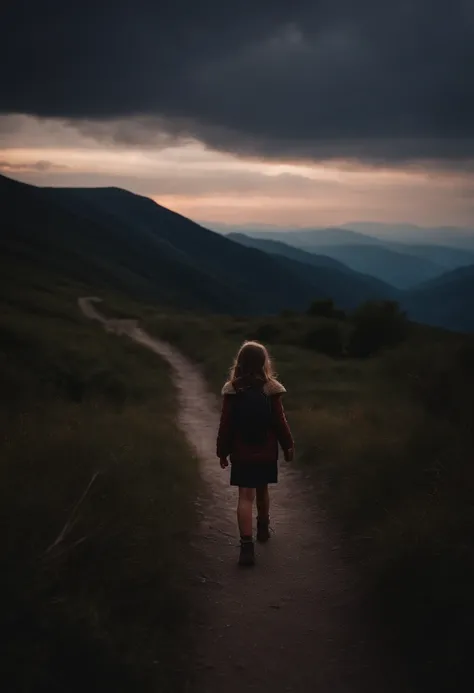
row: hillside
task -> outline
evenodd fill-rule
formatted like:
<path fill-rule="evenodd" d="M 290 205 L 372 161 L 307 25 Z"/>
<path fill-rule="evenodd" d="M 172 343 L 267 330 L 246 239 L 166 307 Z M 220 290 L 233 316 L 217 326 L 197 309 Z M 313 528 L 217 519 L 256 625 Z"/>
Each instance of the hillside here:
<path fill-rule="evenodd" d="M 351 273 L 350 269 L 342 263 L 328 256 L 321 255 L 314 253 L 310 253 L 288 243 L 270 238 L 261 238 L 238 232 L 231 232 L 226 237 L 247 247 L 255 248 L 274 255 L 279 255 L 317 267 L 328 267 Z"/>
<path fill-rule="evenodd" d="M 469 265 L 474 264 L 474 250 L 469 250 L 442 245 L 430 244 L 426 243 L 412 244 L 393 242 L 385 242 L 386 247 L 394 251 L 421 258 L 433 263 L 446 271 Z"/>
<path fill-rule="evenodd" d="M 456 269 L 418 287 L 405 296 L 403 303 L 411 318 L 428 324 L 442 326 L 452 330 L 474 332 L 474 265 Z"/>
<path fill-rule="evenodd" d="M 325 229 L 312 229 L 280 230 L 274 227 L 264 228 L 227 227 L 224 231 L 230 237 L 241 234 L 259 241 L 285 244 L 324 257 L 329 257 L 357 271 L 374 275 L 390 283 L 395 283 L 400 288 L 409 288 L 455 268 L 474 264 L 474 232 L 459 228 L 423 228 L 411 225 L 367 224 L 355 224 L 353 229 L 349 225 Z M 366 249 L 371 246 L 381 249 L 380 253 Z M 396 254 L 384 253 L 383 249 Z M 385 277 L 385 271 L 390 273 Z"/>
<path fill-rule="evenodd" d="M 340 307 L 353 308 L 361 297 L 368 298 L 367 288 L 361 293 L 358 282 L 327 269 L 324 273 L 316 268 L 309 270 L 301 265 L 238 244 L 158 205 L 149 199 L 118 189 L 73 189 L 39 188 L 0 177 L 0 196 L 4 221 L 0 244 L 4 261 L 61 273 L 69 278 L 82 281 L 98 289 L 102 287 L 123 290 L 135 297 L 193 310 L 236 313 L 252 313 L 277 312 L 284 308 L 301 309 L 316 297 L 337 297 Z"/>
<path fill-rule="evenodd" d="M 140 198 L 119 190 L 73 191 L 37 188 L 17 183 L 2 177 L 0 181 L 0 196 L 5 223 L 0 240 L 3 258 L 9 262 L 25 262 L 48 271 L 57 271 L 70 278 L 83 281 L 99 288 L 116 288 L 125 290 L 132 296 L 158 300 L 162 303 L 197 309 L 234 310 L 242 303 L 247 306 L 250 297 L 224 277 L 224 272 L 207 273 L 197 265 L 190 253 L 183 253 L 159 233 L 164 226 L 175 221 L 178 235 L 181 217 L 166 219 L 166 212 L 146 198 Z M 149 233 L 109 214 L 105 214 L 97 203 L 102 197 L 106 200 L 114 199 L 114 204 L 131 202 L 134 206 L 151 205 L 156 214 L 156 232 Z M 210 234 L 189 222 L 189 226 L 195 227 L 200 236 Z M 224 247 L 231 244 L 223 238 L 223 243 Z"/>
<path fill-rule="evenodd" d="M 392 285 L 399 289 L 407 289 L 442 274 L 446 268 L 426 258 L 391 249 L 379 240 L 357 232 L 343 229 L 335 228 L 331 229 L 299 230 L 293 231 L 250 234 L 253 238 L 277 240 L 292 245 L 307 252 L 328 256 L 344 264 L 354 271 L 375 277 Z"/>
<path fill-rule="evenodd" d="M 46 273 L 33 265 L 22 272 L 9 254 L 10 263 L 2 263 L 0 301 L 0 519 L 3 530 L 2 543 L 8 567 L 0 576 L 0 635 L 4 644 L 0 658 L 3 691 L 58 692 L 81 693 L 94 681 L 93 688 L 126 692 L 139 691 L 180 690 L 189 617 L 188 594 L 183 588 L 194 527 L 194 506 L 197 478 L 195 455 L 176 428 L 177 402 L 167 366 L 150 353 L 82 318 L 76 302 L 84 288 L 49 269 Z M 115 305 L 127 309 L 122 297 L 115 296 Z M 149 657 L 150 649 L 160 656 Z"/>
<path fill-rule="evenodd" d="M 404 253 L 397 252 L 383 246 L 375 245 L 359 245 L 343 245 L 325 246 L 318 248 L 319 252 L 324 253 L 346 264 L 354 270 L 366 274 L 370 274 L 393 285 L 399 289 L 408 289 L 419 283 L 438 276 L 444 271 L 443 267 L 428 260 Z"/>
<path fill-rule="evenodd" d="M 301 263 L 307 266 L 318 268 L 318 274 L 319 278 L 327 277 L 327 281 L 334 285 L 334 292 L 340 293 L 341 287 L 348 282 L 359 298 L 359 302 L 375 298 L 399 298 L 399 292 L 392 286 L 371 276 L 362 274 L 351 269 L 346 265 L 328 256 L 311 253 L 279 241 L 256 238 L 242 234 L 231 233 L 228 237 L 246 246 L 256 248 L 268 253 Z M 309 273 L 306 267 L 305 273 Z"/>

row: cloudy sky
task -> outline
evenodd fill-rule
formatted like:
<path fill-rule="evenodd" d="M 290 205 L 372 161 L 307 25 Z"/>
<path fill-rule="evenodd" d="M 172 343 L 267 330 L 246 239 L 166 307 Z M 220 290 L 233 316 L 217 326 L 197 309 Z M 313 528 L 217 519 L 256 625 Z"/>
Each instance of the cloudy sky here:
<path fill-rule="evenodd" d="M 329 225 L 362 220 L 474 226 L 474 3 L 470 0 L 255 0 L 224 3 L 220 0 L 117 0 L 113 1 L 16 0 L 7 3 L 0 26 L 0 171 L 18 179 L 43 185 L 117 185 L 148 196 L 197 220 L 245 224 L 264 223 L 285 226 Z"/>

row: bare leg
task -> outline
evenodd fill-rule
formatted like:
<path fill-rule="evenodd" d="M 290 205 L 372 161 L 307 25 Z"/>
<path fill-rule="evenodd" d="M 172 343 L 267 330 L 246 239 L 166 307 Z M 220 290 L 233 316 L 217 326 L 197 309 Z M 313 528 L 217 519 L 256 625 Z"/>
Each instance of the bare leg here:
<path fill-rule="evenodd" d="M 255 496 L 255 489 L 249 488 L 239 487 L 239 495 L 237 511 L 238 524 L 241 537 L 252 537 L 252 516 L 253 504 Z"/>
<path fill-rule="evenodd" d="M 263 521 L 267 521 L 269 516 L 269 507 L 270 503 L 268 485 L 264 485 L 266 486 L 261 486 L 256 489 L 256 496 L 257 504 L 258 518 Z"/>
<path fill-rule="evenodd" d="M 269 526 L 269 496 L 268 485 L 257 487 L 256 491 L 258 515 L 257 520 L 257 541 L 264 543 L 268 541 L 270 537 Z"/>

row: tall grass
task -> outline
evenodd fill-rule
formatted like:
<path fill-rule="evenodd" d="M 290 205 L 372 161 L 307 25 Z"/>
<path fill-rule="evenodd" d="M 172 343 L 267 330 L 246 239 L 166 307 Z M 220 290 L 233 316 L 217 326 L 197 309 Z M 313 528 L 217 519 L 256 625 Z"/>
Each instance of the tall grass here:
<path fill-rule="evenodd" d="M 158 358 L 126 340 L 105 333 L 79 316 L 75 299 L 80 287 L 65 286 L 60 290 L 28 284 L 19 294 L 4 297 L 0 322 L 0 386 L 5 404 L 0 411 L 0 512 L 4 568 L 0 576 L 0 616 L 2 685 L 8 691 L 82 691 L 87 688 L 122 691 L 178 691 L 184 686 L 190 649 L 188 644 L 190 532 L 193 525 L 193 497 L 197 480 L 195 460 L 175 426 L 176 403 L 168 369 Z"/>

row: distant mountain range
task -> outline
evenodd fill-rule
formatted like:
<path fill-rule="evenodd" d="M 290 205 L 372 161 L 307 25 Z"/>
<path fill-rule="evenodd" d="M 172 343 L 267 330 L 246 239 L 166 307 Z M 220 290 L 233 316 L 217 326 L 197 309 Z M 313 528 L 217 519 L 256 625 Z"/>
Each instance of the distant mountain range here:
<path fill-rule="evenodd" d="M 59 276 L 78 280 L 97 291 L 108 288 L 120 289 L 133 297 L 152 300 L 159 304 L 197 311 L 242 314 L 276 313 L 284 309 L 304 309 L 316 298 L 332 298 L 339 307 L 350 310 L 369 299 L 394 299 L 399 301 L 413 319 L 458 330 L 474 331 L 474 251 L 433 243 L 401 243 L 373 238 L 353 229 L 314 229 L 289 232 L 257 231 L 251 236 L 233 233 L 228 237 L 209 230 L 145 198 L 116 188 L 88 189 L 37 188 L 0 176 L 1 225 L 0 230 L 0 271 L 13 268 L 20 289 L 24 273 L 50 273 L 54 287 Z"/>
<path fill-rule="evenodd" d="M 436 246 L 474 252 L 474 224 L 471 229 L 459 227 L 423 227 L 412 224 L 396 224 L 372 222 L 353 222 L 335 227 L 285 228 L 267 224 L 247 225 L 239 225 L 216 223 L 207 224 L 207 227 L 224 234 L 237 233 L 259 237 L 269 233 L 276 239 L 276 234 L 285 234 L 289 232 L 304 235 L 308 232 L 319 234 L 319 245 L 335 245 L 341 242 L 350 244 L 359 243 L 376 243 L 389 246 L 395 244 L 399 250 L 405 246 Z"/>
<path fill-rule="evenodd" d="M 231 233 L 227 237 L 247 247 L 253 247 L 273 255 L 281 256 L 318 269 L 319 272 L 330 269 L 333 279 L 337 278 L 340 283 L 344 284 L 348 276 L 352 282 L 358 281 L 363 293 L 367 293 L 367 286 L 372 296 L 381 296 L 391 298 L 399 298 L 400 294 L 394 287 L 369 275 L 360 273 L 350 269 L 347 265 L 329 256 L 312 253 L 280 241 L 256 238 L 236 233 Z"/>
<path fill-rule="evenodd" d="M 354 230 L 337 228 L 322 229 L 298 229 L 290 231 L 272 230 L 253 230 L 246 235 L 261 240 L 282 242 L 310 253 L 321 255 L 335 259 L 357 272 L 378 278 L 402 290 L 407 290 L 459 266 L 474 264 L 474 250 L 462 249 L 436 245 L 398 243 L 375 238 Z"/>
<path fill-rule="evenodd" d="M 357 232 L 349 230 L 335 228 L 333 229 L 314 229 L 296 230 L 289 232 L 255 232 L 250 235 L 261 240 L 270 240 L 284 242 L 307 252 L 327 256 L 337 260 L 357 272 L 370 275 L 391 284 L 399 289 L 408 289 L 415 286 L 419 283 L 440 275 L 446 269 L 428 259 L 393 250 L 377 239 L 373 239 Z"/>
<path fill-rule="evenodd" d="M 115 188 L 83 189 L 40 188 L 0 177 L 0 196 L 3 222 L 0 237 L 1 261 L 23 263 L 17 280 L 21 283 L 21 271 L 34 266 L 77 279 L 96 287 L 117 287 L 132 295 L 195 310 L 236 313 L 270 313 L 285 309 L 305 309 L 314 298 L 333 298 L 341 307 L 349 309 L 372 297 L 384 298 L 392 295 L 393 288 L 380 282 L 375 285 L 371 278 L 363 278 L 347 269 L 327 268 L 319 273 L 309 265 L 247 247 L 206 229 L 146 198 Z"/>
<path fill-rule="evenodd" d="M 474 251 L 474 226 L 472 229 L 457 227 L 423 227 L 411 224 L 389 224 L 369 222 L 356 222 L 343 225 L 341 228 L 358 232 L 386 242 L 393 241 L 399 243 L 437 245 Z"/>
<path fill-rule="evenodd" d="M 291 235 L 293 245 L 299 246 L 297 247 L 354 244 L 372 245 L 377 244 L 383 245 L 382 241 L 379 242 L 375 237 L 349 229 L 337 227 L 321 228 L 285 229 L 268 226 L 236 226 L 219 224 L 221 225 L 211 225 L 211 228 L 226 235 L 233 233 L 240 233 L 254 238 L 278 240 L 284 242 L 288 242 L 287 237 Z"/>

